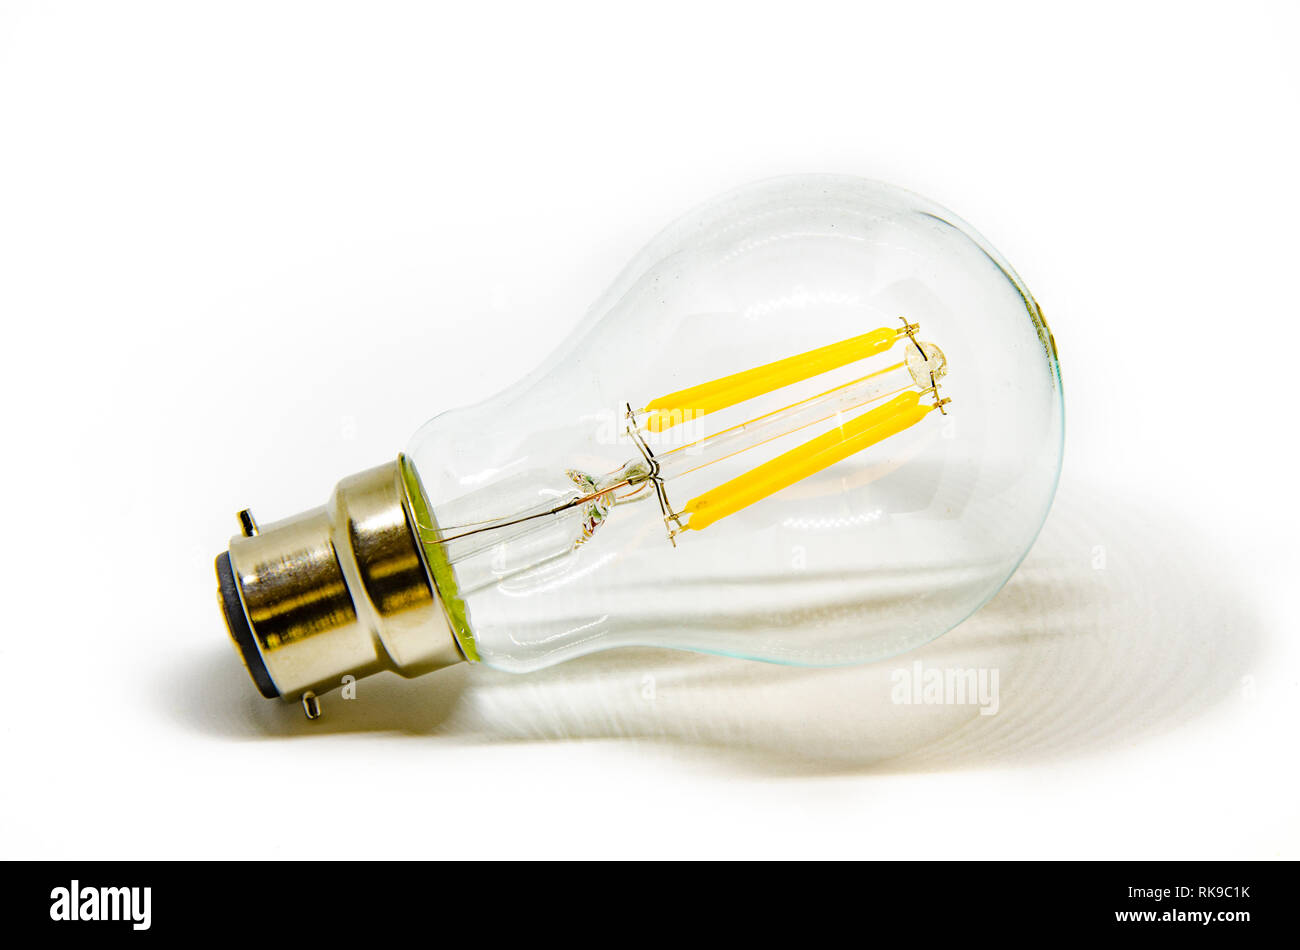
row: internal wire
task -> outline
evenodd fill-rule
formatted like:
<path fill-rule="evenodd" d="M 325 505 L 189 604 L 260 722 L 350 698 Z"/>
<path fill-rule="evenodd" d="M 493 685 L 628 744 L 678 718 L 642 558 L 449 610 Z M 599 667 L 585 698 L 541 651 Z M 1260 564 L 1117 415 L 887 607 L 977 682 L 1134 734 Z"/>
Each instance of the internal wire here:
<path fill-rule="evenodd" d="M 899 332 L 906 335 L 915 347 L 925 366 L 930 366 L 931 361 L 929 356 L 916 338 L 916 333 L 919 329 L 919 324 L 910 324 L 906 318 L 899 316 L 904 326 Z M 929 368 L 930 388 L 922 391 L 931 393 L 936 398 L 933 408 L 938 408 L 942 415 L 948 415 L 944 406 L 950 403 L 951 399 L 939 397 L 939 385 L 934 370 Z"/>
<path fill-rule="evenodd" d="M 464 525 L 452 526 L 443 530 L 457 530 L 475 525 L 483 525 L 449 537 L 445 536 L 429 539 L 436 543 L 448 543 L 482 533 L 524 523 L 541 518 L 555 515 L 609 495 L 620 488 L 627 487 L 644 480 L 650 476 L 644 476 L 640 478 L 629 478 L 591 493 L 574 498 L 547 510 L 527 515 L 510 518 L 468 523 Z M 427 530 L 438 530 L 425 525 L 420 525 Z"/>
<path fill-rule="evenodd" d="M 660 463 L 649 446 L 640 434 L 635 412 L 628 402 L 626 408 L 628 422 L 627 433 L 650 466 L 649 481 L 654 488 L 658 500 L 670 543 L 676 548 L 675 533 L 669 521 L 675 521 L 679 529 L 683 528 L 679 517 L 672 509 L 667 497 L 664 481 L 660 473 Z"/>

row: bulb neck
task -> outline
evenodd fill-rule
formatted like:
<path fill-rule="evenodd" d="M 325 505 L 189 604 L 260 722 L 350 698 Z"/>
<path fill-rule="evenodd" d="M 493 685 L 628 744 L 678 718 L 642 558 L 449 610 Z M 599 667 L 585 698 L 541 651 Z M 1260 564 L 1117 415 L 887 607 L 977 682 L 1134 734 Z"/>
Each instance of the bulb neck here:
<path fill-rule="evenodd" d="M 260 528 L 247 511 L 239 512 L 242 532 L 216 560 L 220 600 L 229 632 L 262 696 L 304 702 L 311 716 L 315 695 L 342 685 L 345 675 L 358 679 L 386 669 L 411 678 L 464 660 L 421 549 L 398 460 L 341 480 L 326 505 Z"/>

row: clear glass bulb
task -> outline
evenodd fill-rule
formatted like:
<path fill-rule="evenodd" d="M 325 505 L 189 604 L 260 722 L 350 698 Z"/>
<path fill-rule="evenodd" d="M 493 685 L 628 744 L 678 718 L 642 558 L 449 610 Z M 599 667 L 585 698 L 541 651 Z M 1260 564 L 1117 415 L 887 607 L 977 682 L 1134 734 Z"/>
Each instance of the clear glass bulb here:
<path fill-rule="evenodd" d="M 655 645 L 794 664 L 837 665 L 870 661 L 911 649 L 951 629 L 995 595 L 1028 551 L 1048 511 L 1059 473 L 1063 425 L 1061 385 L 1052 336 L 1032 296 L 1002 257 L 960 219 L 917 195 L 875 182 L 836 176 L 800 176 L 769 181 L 725 195 L 671 225 L 633 261 L 565 343 L 531 375 L 487 402 L 442 414 L 418 430 L 401 461 L 416 530 L 455 639 L 466 657 L 508 671 L 529 671 L 610 646 Z"/>

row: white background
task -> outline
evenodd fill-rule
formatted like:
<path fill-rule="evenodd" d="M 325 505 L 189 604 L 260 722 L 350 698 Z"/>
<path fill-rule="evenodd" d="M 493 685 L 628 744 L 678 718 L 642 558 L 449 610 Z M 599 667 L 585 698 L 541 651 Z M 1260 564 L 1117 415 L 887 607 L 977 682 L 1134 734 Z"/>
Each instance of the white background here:
<path fill-rule="evenodd" d="M 0 385 L 3 389 L 3 631 L 0 638 L 0 856 L 41 858 L 447 856 L 1300 857 L 1295 432 L 1298 114 L 1297 21 L 1294 4 L 827 4 L 781 4 L 4 4 L 0 18 Z M 1043 305 L 1060 348 L 1067 398 L 1066 477 L 1042 538 L 1018 575 L 980 616 L 916 654 L 872 667 L 826 672 L 649 651 L 603 654 L 525 678 L 463 667 L 419 680 L 364 680 L 353 703 L 326 695 L 320 723 L 257 696 L 231 648 L 214 600 L 213 562 L 246 504 L 265 522 L 323 502 L 336 477 L 391 459 L 428 415 L 488 396 L 539 362 L 637 249 L 668 221 L 716 193 L 758 178 L 798 171 L 838 171 L 887 180 L 932 197 L 972 223 L 1011 260 Z M 913 661 L 1001 669 L 1002 711 L 891 705 L 889 672 Z"/>

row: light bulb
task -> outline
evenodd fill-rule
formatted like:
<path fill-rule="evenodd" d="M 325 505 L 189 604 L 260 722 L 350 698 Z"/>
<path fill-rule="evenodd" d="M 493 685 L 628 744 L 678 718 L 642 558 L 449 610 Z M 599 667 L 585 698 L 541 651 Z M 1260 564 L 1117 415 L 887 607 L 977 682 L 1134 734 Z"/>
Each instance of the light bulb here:
<path fill-rule="evenodd" d="M 611 646 L 654 645 L 794 664 L 832 666 L 877 660 L 916 647 L 951 629 L 992 597 L 1026 554 L 1048 511 L 1059 473 L 1064 411 L 1054 342 L 1035 301 L 1002 256 L 957 217 L 919 196 L 879 183 L 839 176 L 799 176 L 763 182 L 720 197 L 670 226 L 633 261 L 565 343 L 531 375 L 487 402 L 441 414 L 422 427 L 396 461 L 340 483 L 329 505 L 259 530 L 249 514 L 217 566 L 224 614 L 250 672 L 264 694 L 302 701 L 314 716 L 317 693 L 381 669 L 414 675 L 464 660 L 522 673 Z"/>

